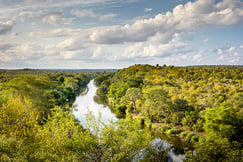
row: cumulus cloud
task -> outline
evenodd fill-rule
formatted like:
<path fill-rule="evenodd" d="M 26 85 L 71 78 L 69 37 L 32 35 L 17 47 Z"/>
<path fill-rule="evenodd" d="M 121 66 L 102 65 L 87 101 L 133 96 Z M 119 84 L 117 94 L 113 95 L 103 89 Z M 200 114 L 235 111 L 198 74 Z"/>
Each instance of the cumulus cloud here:
<path fill-rule="evenodd" d="M 243 54 L 242 56 L 243 50 L 241 47 L 241 46 L 236 47 L 230 46 L 232 47 L 220 48 L 216 50 L 218 55 L 217 59 L 215 59 L 219 62 L 224 62 L 234 64 L 238 63 L 242 63 L 243 59 Z"/>
<path fill-rule="evenodd" d="M 112 53 L 110 53 L 108 49 L 104 46 L 99 46 L 97 47 L 93 50 L 92 59 L 96 59 L 99 60 L 103 59 L 107 60 L 112 59 L 110 60 L 114 59 L 112 57 Z"/>
<path fill-rule="evenodd" d="M 0 21 L 0 35 L 6 34 L 10 32 L 14 26 L 16 24 L 12 21 L 8 21 L 4 22 Z"/>
<path fill-rule="evenodd" d="M 0 43 L 1 44 L 5 44 L 1 46 L 0 47 L 3 50 L 0 50 L 0 59 L 2 62 L 6 62 L 4 63 L 9 66 L 13 66 L 19 62 L 25 63 L 29 62 L 33 62 L 33 60 L 37 61 L 44 56 L 41 52 L 42 52 L 41 48 L 44 49 L 36 44 L 32 43 L 14 44 L 8 44 Z M 2 63 L 1 64 L 2 66 Z"/>
<path fill-rule="evenodd" d="M 198 0 L 193 2 L 189 2 L 183 5 L 179 5 L 169 12 L 159 14 L 151 18 L 144 17 L 139 20 L 133 20 L 131 24 L 122 25 L 88 28 L 84 29 L 58 28 L 54 26 L 49 27 L 54 30 L 45 31 L 41 29 L 36 29 L 29 33 L 28 37 L 32 40 L 39 38 L 48 40 L 34 44 L 26 42 L 22 44 L 10 44 L 0 40 L 0 61 L 4 60 L 9 61 L 9 65 L 15 64 L 11 61 L 26 60 L 26 62 L 34 59 L 41 60 L 44 65 L 53 61 L 65 63 L 65 61 L 76 60 L 92 60 L 97 62 L 101 60 L 113 62 L 127 62 L 131 63 L 143 61 L 148 64 L 151 60 L 156 61 L 172 62 L 171 64 L 187 62 L 204 63 L 205 55 L 208 51 L 199 49 L 194 51 L 197 54 L 193 55 L 191 50 L 187 43 L 183 34 L 199 29 L 218 26 L 229 26 L 243 24 L 243 2 L 236 0 L 224 0 L 219 2 L 214 0 Z M 70 7 L 82 4 L 82 8 L 92 5 L 107 2 L 116 2 L 111 0 L 96 0 L 84 1 L 70 0 L 72 1 L 61 0 L 57 4 L 55 0 L 49 0 L 39 4 L 39 0 L 26 0 L 26 6 L 17 5 L 16 9 L 3 9 L 0 14 L 18 11 L 15 15 L 23 22 L 30 17 L 37 17 L 42 14 L 41 19 L 44 23 L 55 25 L 63 24 L 72 21 L 64 17 L 62 11 L 69 11 L 64 7 Z M 237 47 L 235 46 L 224 48 L 219 48 L 214 51 L 209 51 L 215 55 L 211 57 L 221 63 L 242 63 L 242 53 L 243 45 Z M 96 10 L 76 10 L 71 10 L 71 14 L 76 16 L 76 18 L 83 18 L 87 17 L 97 21 L 105 21 L 113 19 L 118 15 L 112 14 L 102 14 L 94 12 Z M 10 32 L 15 24 L 15 20 L 9 21 L 0 21 L 0 34 L 5 34 Z M 59 10 L 55 7 L 62 7 L 64 10 L 47 12 L 51 10 Z M 44 9 L 37 13 L 33 11 L 38 9 Z M 34 9 L 29 9 L 33 6 L 32 1 L 35 1 Z M 143 11 L 152 11 L 152 9 L 148 8 Z M 66 63 L 60 66 L 66 67 Z M 60 64 L 53 64 L 54 67 Z M 203 42 L 208 42 L 206 38 Z M 128 2 L 130 0 L 122 0 Z M 47 44 L 49 40 L 50 44 Z"/>
<path fill-rule="evenodd" d="M 185 48 L 186 44 L 182 42 L 178 39 L 179 35 L 176 35 L 169 43 L 163 44 L 159 44 L 148 42 L 127 43 L 122 45 L 115 44 L 111 45 L 99 45 L 94 51 L 92 57 L 93 58 L 98 60 L 99 59 L 111 61 L 127 61 L 131 62 L 137 60 L 143 60 L 149 58 L 165 58 L 173 54 L 179 53 L 183 53 L 183 49 Z M 108 47 L 112 46 L 112 48 Z"/>
<path fill-rule="evenodd" d="M 69 23 L 71 22 L 71 19 L 67 19 L 63 18 L 63 16 L 62 12 L 58 11 L 54 11 L 47 13 L 48 14 L 44 14 L 42 17 L 42 21 L 45 23 L 48 23 L 54 25 L 59 25 Z"/>
<path fill-rule="evenodd" d="M 199 0 L 194 2 L 189 2 L 184 5 L 179 5 L 174 8 L 172 12 L 168 12 L 165 14 L 158 14 L 153 18 L 135 21 L 132 25 L 128 24 L 123 26 L 115 26 L 96 28 L 91 32 L 89 37 L 90 41 L 95 43 L 112 44 L 130 42 L 142 42 L 150 40 L 160 41 L 167 42 L 171 40 L 176 33 L 181 33 L 195 30 L 196 29 L 213 26 L 228 26 L 232 25 L 243 24 L 243 2 L 236 0 L 225 0 L 221 2 L 215 4 L 213 0 Z"/>
<path fill-rule="evenodd" d="M 121 56 L 126 58 L 145 57 L 165 57 L 173 53 L 177 53 L 179 49 L 180 50 L 184 48 L 186 44 L 182 42 L 178 39 L 179 35 L 177 33 L 174 38 L 169 42 L 164 44 L 158 44 L 148 43 L 150 42 L 145 43 L 139 42 L 141 43 L 136 43 L 126 48 Z"/>
<path fill-rule="evenodd" d="M 21 12 L 20 14 L 19 12 L 19 17 L 22 22 L 26 20 L 25 19 L 31 16 L 32 16 L 32 12 Z"/>

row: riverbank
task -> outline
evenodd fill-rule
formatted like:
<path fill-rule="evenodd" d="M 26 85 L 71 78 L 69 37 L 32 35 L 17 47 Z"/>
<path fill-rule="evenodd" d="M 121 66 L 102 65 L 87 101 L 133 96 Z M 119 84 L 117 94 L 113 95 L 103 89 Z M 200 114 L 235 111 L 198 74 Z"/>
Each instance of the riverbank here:
<path fill-rule="evenodd" d="M 198 132 L 190 130 L 187 128 L 180 126 L 176 126 L 168 124 L 162 123 L 154 123 L 147 121 L 146 123 L 146 118 L 139 113 L 134 113 L 130 112 L 127 116 L 133 119 L 137 119 L 142 121 L 140 122 L 144 124 L 148 127 L 152 129 L 157 131 L 157 132 L 165 134 L 172 137 L 174 136 L 178 137 L 182 140 L 188 142 L 197 142 L 199 138 L 206 138 L 206 133 L 204 132 Z"/>
<path fill-rule="evenodd" d="M 139 112 L 143 115 L 141 122 L 151 127 L 158 129 L 167 134 L 171 135 L 175 134 L 189 141 L 195 141 L 196 155 L 194 158 L 200 161 L 207 159 L 213 159 L 213 161 L 226 161 L 229 159 L 238 159 L 238 156 L 242 148 L 242 117 L 240 116 L 242 108 L 242 67 L 230 66 L 204 66 L 186 67 L 164 66 L 140 65 L 135 65 L 120 70 L 116 73 L 113 73 L 97 77 L 96 83 L 99 87 L 97 93 L 107 97 L 109 102 L 115 110 L 122 113 Z M 179 125 L 184 127 L 174 127 Z M 199 132 L 204 130 L 204 133 Z M 207 134 L 207 139 L 204 135 Z M 160 123 L 164 123 L 162 126 Z"/>
<path fill-rule="evenodd" d="M 85 125 L 86 120 L 85 122 L 86 114 L 90 111 L 94 114 L 95 118 L 99 118 L 101 121 L 105 121 L 104 123 L 108 125 L 110 120 L 115 121 L 119 121 L 121 116 L 119 114 L 117 118 L 117 116 L 116 112 L 109 107 L 105 101 L 105 98 L 99 97 L 101 98 L 97 98 L 96 93 L 97 87 L 93 84 L 93 80 L 91 80 L 89 84 L 87 86 L 88 92 L 80 96 L 77 96 L 75 103 L 77 111 L 72 112 L 76 118 L 79 119 L 81 124 Z M 154 132 L 152 129 L 153 133 L 151 134 L 157 134 L 153 136 L 153 141 L 150 142 L 164 143 L 162 144 L 164 144 L 160 151 L 168 149 L 170 151 L 170 155 L 172 159 L 180 159 L 180 158 L 185 156 L 184 148 L 191 148 L 187 142 L 179 140 L 181 139 L 179 138 L 171 138 L 162 134 L 158 134 L 158 131 Z M 135 122 L 135 120 L 130 120 L 132 121 L 130 122 Z M 129 118 L 127 115 L 127 119 L 129 120 Z M 123 118 L 126 116 L 122 116 Z M 135 115 L 134 118 L 135 119 Z"/>

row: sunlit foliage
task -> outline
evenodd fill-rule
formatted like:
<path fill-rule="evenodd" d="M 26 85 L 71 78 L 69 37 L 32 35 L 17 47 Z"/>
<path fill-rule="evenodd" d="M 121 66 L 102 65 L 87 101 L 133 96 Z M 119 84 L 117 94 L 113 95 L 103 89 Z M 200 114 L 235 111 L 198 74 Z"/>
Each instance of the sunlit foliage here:
<path fill-rule="evenodd" d="M 234 143 L 242 143 L 243 107 L 242 100 L 243 102 L 243 66 L 205 66 L 185 67 L 141 65 L 135 65 L 123 69 L 114 74 L 109 77 L 104 77 L 100 76 L 99 85 L 98 94 L 107 96 L 108 101 L 112 108 L 121 113 L 133 113 L 140 116 L 148 123 L 154 122 L 168 124 L 171 126 L 179 126 L 185 130 L 197 132 L 204 132 L 207 137 L 207 142 L 196 145 L 198 157 L 205 153 L 205 157 L 209 157 L 213 160 L 217 161 L 221 159 L 230 159 L 230 153 L 222 158 L 217 158 L 221 155 L 220 150 L 221 142 L 208 152 L 202 150 L 208 146 L 213 147 L 213 143 L 221 139 L 225 141 L 226 147 L 230 148 L 232 153 L 232 157 L 240 156 L 240 152 L 242 152 L 242 146 L 236 147 Z M 141 93 L 137 99 L 133 93 L 133 99 L 127 97 L 131 88 L 139 88 Z M 218 149 L 219 155 L 209 155 L 209 152 L 217 149 Z M 204 137 L 200 138 L 196 137 L 191 137 L 195 141 L 203 139 Z M 102 94 L 104 89 L 106 93 Z"/>

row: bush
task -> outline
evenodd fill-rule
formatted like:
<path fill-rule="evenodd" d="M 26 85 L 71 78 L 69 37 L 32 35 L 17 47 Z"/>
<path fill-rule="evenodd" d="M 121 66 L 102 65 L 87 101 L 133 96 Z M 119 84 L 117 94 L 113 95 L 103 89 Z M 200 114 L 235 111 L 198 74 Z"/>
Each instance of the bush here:
<path fill-rule="evenodd" d="M 203 143 L 206 141 L 206 137 L 202 136 L 201 135 L 198 139 L 198 142 Z"/>
<path fill-rule="evenodd" d="M 168 131 L 167 129 L 165 133 L 169 135 L 173 133 L 172 132 L 171 129 L 168 129 Z"/>
<path fill-rule="evenodd" d="M 181 131 L 175 128 L 172 128 L 171 130 L 171 134 L 177 134 Z"/>
<path fill-rule="evenodd" d="M 120 112 L 119 113 L 125 114 L 126 112 L 127 107 L 125 106 L 120 106 L 116 109 Z"/>
<path fill-rule="evenodd" d="M 194 135 L 191 137 L 191 141 L 193 142 L 197 142 L 199 138 L 198 136 Z"/>
<path fill-rule="evenodd" d="M 150 119 L 146 118 L 144 124 L 149 128 L 151 128 L 152 127 L 152 123 Z"/>
<path fill-rule="evenodd" d="M 204 120 L 202 119 L 198 119 L 196 125 L 195 123 L 195 127 L 196 131 L 200 132 L 204 131 L 203 127 L 204 123 Z"/>
<path fill-rule="evenodd" d="M 181 132 L 180 135 L 181 138 L 185 138 L 188 134 L 188 132 Z"/>
<path fill-rule="evenodd" d="M 161 130 L 162 132 L 166 132 L 166 130 L 171 129 L 169 126 L 165 125 L 163 125 L 162 127 L 161 125 Z"/>
<path fill-rule="evenodd" d="M 196 135 L 194 133 L 190 133 L 188 134 L 187 134 L 186 138 L 188 141 L 191 140 L 192 136 Z"/>

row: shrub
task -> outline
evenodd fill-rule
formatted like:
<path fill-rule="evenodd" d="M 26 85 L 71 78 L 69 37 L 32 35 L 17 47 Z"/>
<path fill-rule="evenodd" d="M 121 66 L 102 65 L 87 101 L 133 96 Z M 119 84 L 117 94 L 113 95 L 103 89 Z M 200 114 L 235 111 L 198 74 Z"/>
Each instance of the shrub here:
<path fill-rule="evenodd" d="M 191 137 L 191 141 L 193 142 L 197 142 L 199 138 L 198 136 L 194 135 Z"/>
<path fill-rule="evenodd" d="M 204 131 L 203 127 L 204 121 L 203 119 L 198 119 L 196 124 L 195 125 L 194 124 L 196 131 L 200 132 Z"/>
<path fill-rule="evenodd" d="M 188 141 L 191 140 L 192 136 L 196 135 L 194 133 L 190 133 L 188 134 L 187 134 L 186 138 Z"/>
<path fill-rule="evenodd" d="M 166 134 L 171 135 L 169 134 L 173 134 L 172 133 L 171 129 L 167 129 L 169 130 L 166 130 Z"/>
<path fill-rule="evenodd" d="M 186 131 L 182 132 L 181 131 L 180 136 L 181 138 L 185 138 L 188 134 L 188 132 L 184 132 Z"/>
<path fill-rule="evenodd" d="M 172 128 L 171 130 L 171 134 L 177 134 L 181 131 L 175 128 Z"/>
<path fill-rule="evenodd" d="M 152 123 L 150 119 L 146 118 L 144 124 L 149 128 L 151 128 L 152 127 Z"/>
<path fill-rule="evenodd" d="M 171 129 L 169 126 L 165 125 L 163 125 L 162 127 L 161 125 L 161 130 L 162 132 L 166 132 L 166 130 Z"/>
<path fill-rule="evenodd" d="M 198 139 L 198 142 L 203 143 L 206 141 L 206 137 L 202 136 L 201 135 Z"/>

